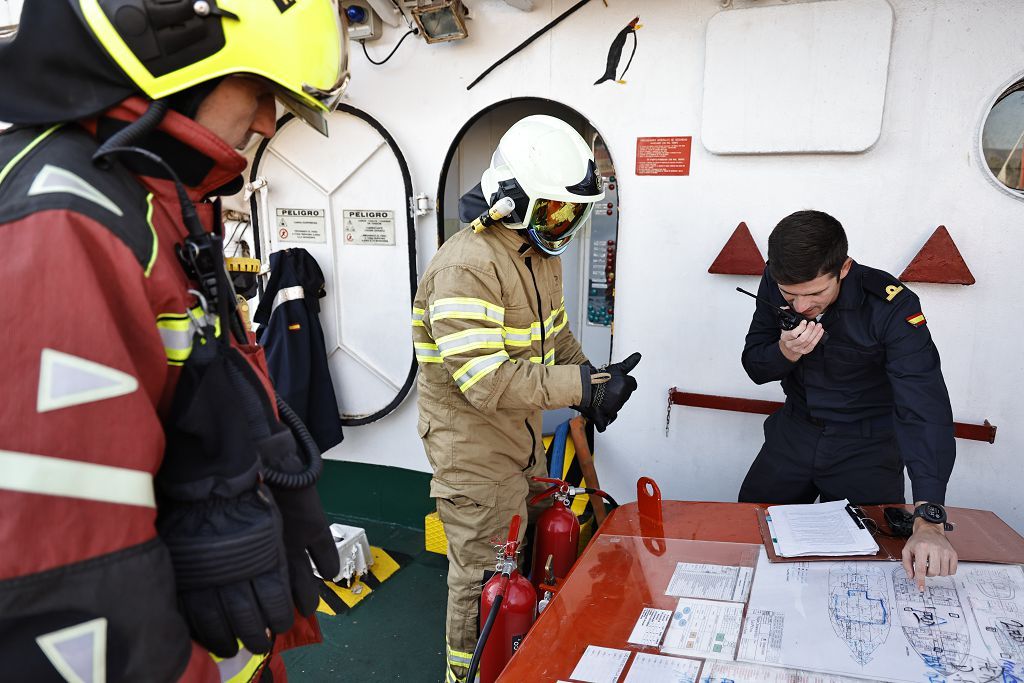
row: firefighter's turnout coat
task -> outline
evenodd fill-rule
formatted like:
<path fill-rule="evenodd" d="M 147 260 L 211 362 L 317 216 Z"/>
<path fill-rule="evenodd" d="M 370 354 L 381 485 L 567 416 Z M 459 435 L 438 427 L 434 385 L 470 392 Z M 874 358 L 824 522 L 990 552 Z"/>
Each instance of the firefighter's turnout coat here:
<path fill-rule="evenodd" d="M 568 326 L 563 297 L 560 258 L 540 256 L 516 232 L 497 225 L 479 234 L 467 228 L 451 237 L 438 251 L 420 282 L 413 304 L 413 336 L 420 372 L 418 380 L 419 412 L 418 430 L 434 473 L 430 490 L 447 534 L 450 560 L 448 622 L 449 665 L 457 667 L 476 641 L 477 611 L 483 570 L 494 570 L 493 536 L 506 534 L 512 514 L 527 514 L 528 474 L 543 475 L 542 411 L 579 404 L 582 396 L 581 365 L 587 360 Z"/>
<path fill-rule="evenodd" d="M 14 129 L 0 136 L 0 233 L 12 256 L 0 271 L 0 287 L 9 297 L 0 308 L 0 324 L 7 333 L 5 368 L 0 377 L 0 551 L 0 656 L 17 680 L 52 680 L 55 663 L 67 666 L 61 651 L 88 652 L 105 660 L 107 680 L 207 682 L 234 675 L 191 642 L 184 618 L 178 611 L 170 556 L 155 527 L 157 511 L 152 480 L 165 455 L 163 419 L 168 413 L 183 364 L 192 352 L 193 318 L 202 314 L 174 250 L 186 235 L 175 185 L 146 170 L 133 173 L 118 161 L 105 171 L 90 162 L 100 140 L 146 112 L 146 101 L 134 97 L 94 120 L 51 127 Z M 147 142 L 159 143 L 163 157 L 175 166 L 206 230 L 220 222 L 214 205 L 202 199 L 240 175 L 246 161 L 207 129 L 171 110 Z M 274 647 L 319 640 L 314 623 L 301 620 Z M 262 350 L 254 345 L 238 347 L 258 371 L 269 393 Z M 250 666 L 245 652 L 223 665 Z"/>

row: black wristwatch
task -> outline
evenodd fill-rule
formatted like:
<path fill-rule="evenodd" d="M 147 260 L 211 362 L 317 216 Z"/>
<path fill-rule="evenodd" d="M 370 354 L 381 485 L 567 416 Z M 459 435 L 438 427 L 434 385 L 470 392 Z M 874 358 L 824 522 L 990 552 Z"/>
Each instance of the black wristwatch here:
<path fill-rule="evenodd" d="M 948 523 L 946 511 L 942 505 L 934 503 L 923 503 L 914 510 L 913 517 L 919 517 L 928 522 L 934 524 L 942 524 L 945 531 L 952 531 L 954 526 Z"/>

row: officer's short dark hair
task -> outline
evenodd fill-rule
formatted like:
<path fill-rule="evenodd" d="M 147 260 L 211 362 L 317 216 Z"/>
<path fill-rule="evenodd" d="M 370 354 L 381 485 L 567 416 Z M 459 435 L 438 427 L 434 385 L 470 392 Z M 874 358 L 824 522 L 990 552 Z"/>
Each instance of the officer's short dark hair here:
<path fill-rule="evenodd" d="M 805 210 L 796 212 L 782 219 L 773 230 L 768 241 L 769 272 L 778 284 L 789 285 L 807 282 L 825 274 L 832 274 L 838 277 L 847 257 L 848 243 L 845 232 L 840 222 L 829 214 L 819 211 Z"/>

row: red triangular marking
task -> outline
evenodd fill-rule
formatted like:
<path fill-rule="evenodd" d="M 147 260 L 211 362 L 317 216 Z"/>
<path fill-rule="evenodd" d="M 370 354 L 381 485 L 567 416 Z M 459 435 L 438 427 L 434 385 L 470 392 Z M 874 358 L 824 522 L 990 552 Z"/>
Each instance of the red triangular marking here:
<path fill-rule="evenodd" d="M 900 276 L 901 281 L 909 282 L 946 283 L 950 284 L 973 285 L 976 281 L 945 226 L 939 226 L 906 268 Z"/>
<path fill-rule="evenodd" d="M 738 275 L 761 275 L 765 267 L 765 262 L 745 222 L 741 221 L 708 270 L 709 273 Z"/>

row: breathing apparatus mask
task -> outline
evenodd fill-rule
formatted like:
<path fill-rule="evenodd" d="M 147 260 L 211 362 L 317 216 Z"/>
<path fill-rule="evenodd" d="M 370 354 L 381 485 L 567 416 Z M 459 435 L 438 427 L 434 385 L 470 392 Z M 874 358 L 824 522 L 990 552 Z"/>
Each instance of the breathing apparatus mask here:
<path fill-rule="evenodd" d="M 515 206 L 502 220 L 503 227 L 521 231 L 529 242 L 542 253 L 548 255 L 560 255 L 584 225 L 592 210 L 594 203 L 604 198 L 601 178 L 597 171 L 592 151 L 575 129 L 559 119 L 544 114 L 523 118 L 511 127 L 501 139 L 492 157 L 490 167 L 483 173 L 480 184 L 460 200 L 460 212 L 464 217 L 483 203 L 485 209 L 508 197 Z"/>

